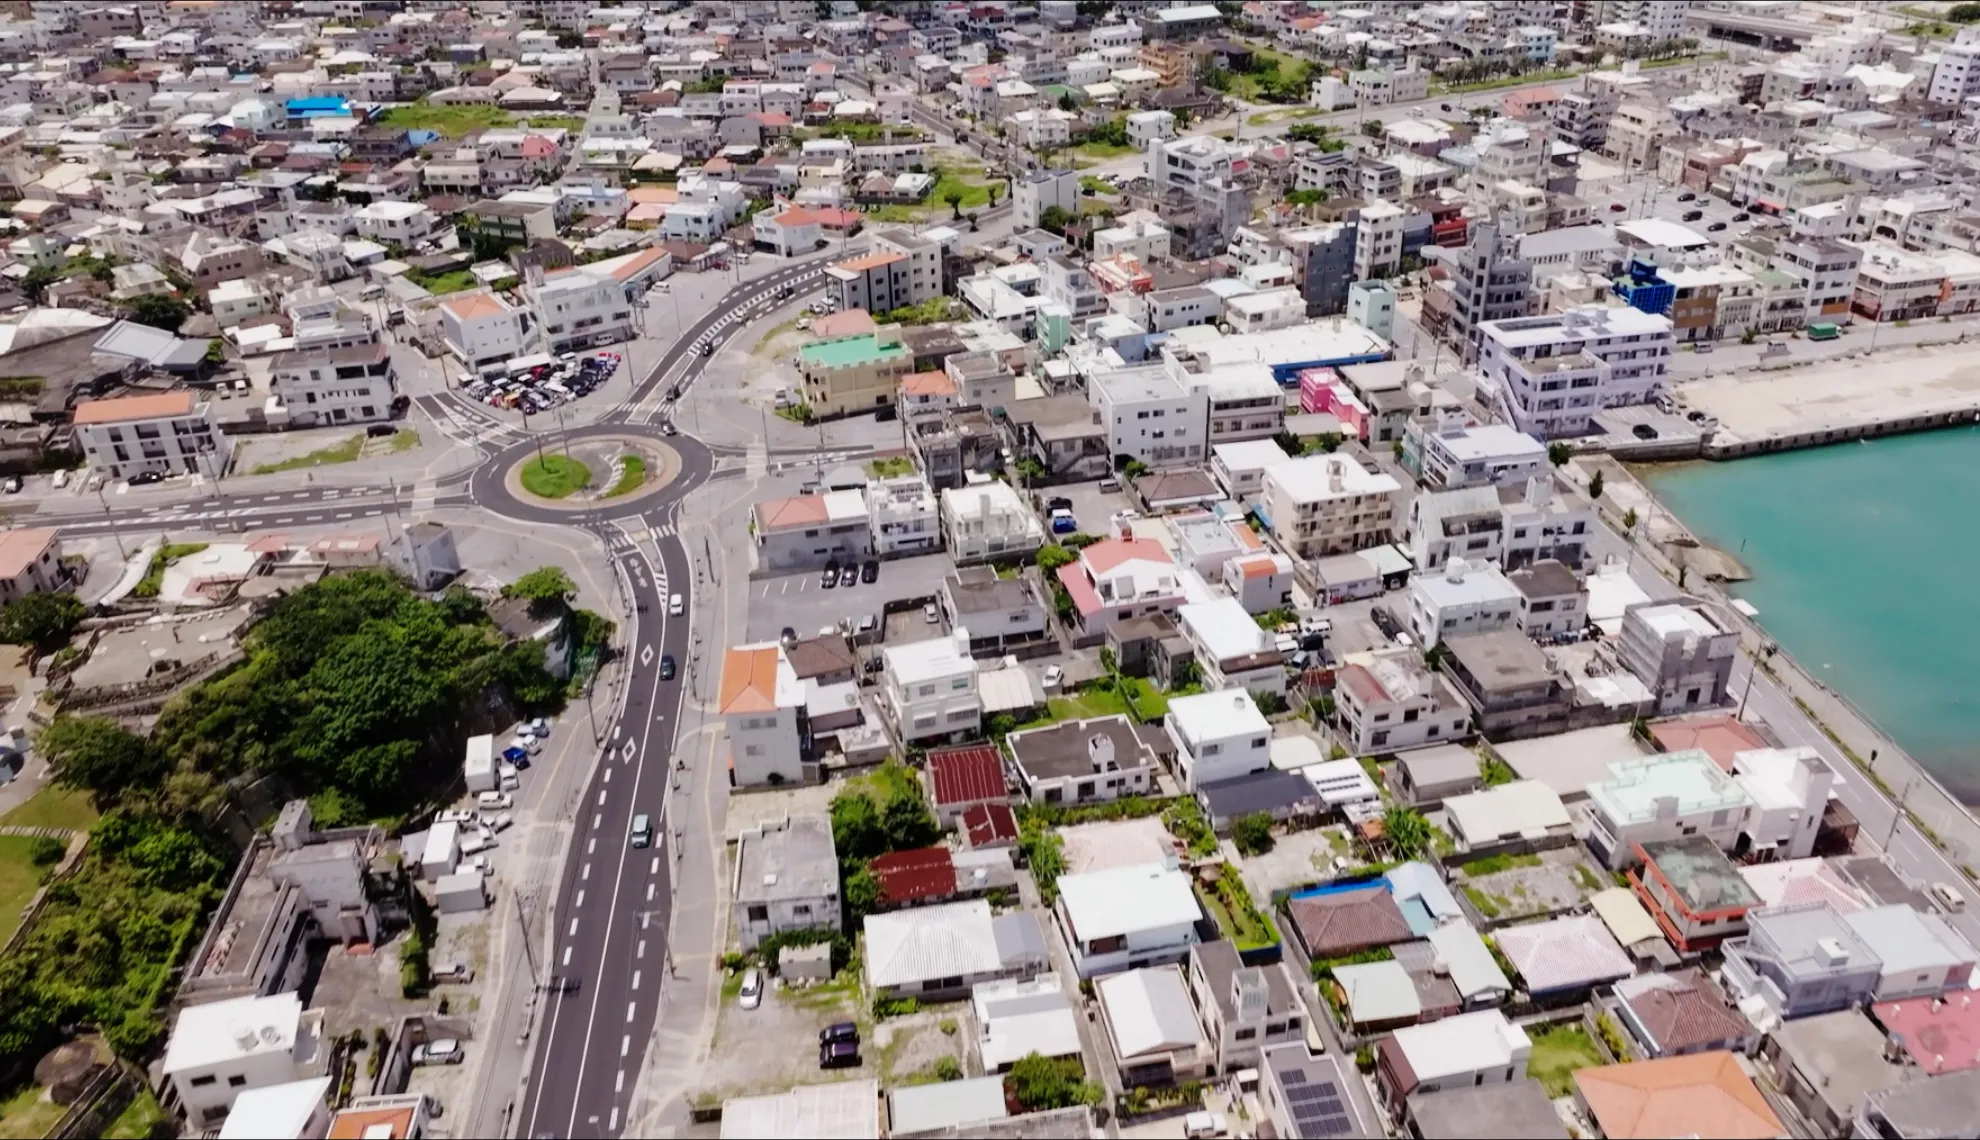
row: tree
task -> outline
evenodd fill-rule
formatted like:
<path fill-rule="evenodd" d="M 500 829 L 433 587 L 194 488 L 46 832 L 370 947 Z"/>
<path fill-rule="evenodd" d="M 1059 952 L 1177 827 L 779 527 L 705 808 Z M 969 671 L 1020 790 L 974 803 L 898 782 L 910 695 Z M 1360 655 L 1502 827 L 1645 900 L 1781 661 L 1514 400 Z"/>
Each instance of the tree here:
<path fill-rule="evenodd" d="M 1013 1064 L 1005 1079 L 1007 1087 L 1025 1109 L 1032 1112 L 1060 1109 L 1097 1102 L 1098 1094 L 1094 1086 L 1084 1080 L 1084 1067 L 1077 1058 L 1047 1058 L 1035 1052 L 1026 1055 Z"/>
<path fill-rule="evenodd" d="M 845 878 L 842 892 L 846 921 L 850 927 L 878 908 L 882 898 L 881 886 L 869 866 L 862 864 L 852 873 Z"/>
<path fill-rule="evenodd" d="M 1265 812 L 1256 812 L 1238 817 L 1232 824 L 1232 835 L 1233 841 L 1240 853 L 1248 856 L 1261 854 L 1270 851 L 1274 845 L 1271 829 L 1271 816 Z"/>
<path fill-rule="evenodd" d="M 954 220 L 960 220 L 962 216 L 960 205 L 965 195 L 961 189 L 951 189 L 944 194 L 943 201 L 952 207 Z"/>
<path fill-rule="evenodd" d="M 890 799 L 881 815 L 883 831 L 889 851 L 915 850 L 933 845 L 940 838 L 940 830 L 926 804 L 919 795 L 909 796 L 902 795 Z"/>
<path fill-rule="evenodd" d="M 1550 463 L 1557 468 L 1563 466 L 1573 458 L 1573 449 L 1570 444 L 1563 442 L 1549 443 L 1547 452 Z"/>
<path fill-rule="evenodd" d="M 58 716 L 40 736 L 37 745 L 48 763 L 52 778 L 63 786 L 89 792 L 100 808 L 108 806 L 127 790 L 140 794 L 157 786 L 172 765 L 168 755 L 146 738 L 130 733 L 109 718 L 65 715 Z"/>
<path fill-rule="evenodd" d="M 1621 518 L 1621 522 L 1626 534 L 1632 535 L 1640 520 L 1634 507 L 1626 510 Z"/>
<path fill-rule="evenodd" d="M 548 566 L 531 571 L 501 589 L 504 598 L 519 598 L 527 601 L 532 616 L 543 617 L 553 616 L 560 612 L 576 594 L 576 587 L 565 571 L 558 567 Z"/>
<path fill-rule="evenodd" d="M 1063 235 L 1067 225 L 1074 220 L 1074 216 L 1062 207 L 1055 205 L 1045 208 L 1040 214 L 1039 223 L 1042 228 L 1054 234 Z"/>
<path fill-rule="evenodd" d="M 1052 543 L 1041 547 L 1034 557 L 1035 563 L 1040 570 L 1050 574 L 1055 572 L 1060 568 L 1078 561 L 1078 553 L 1062 545 Z"/>
<path fill-rule="evenodd" d="M 41 592 L 27 595 L 0 609 L 0 642 L 31 647 L 42 653 L 54 652 L 66 643 L 88 609 L 70 592 Z"/>
<path fill-rule="evenodd" d="M 191 314 L 191 307 L 175 295 L 148 294 L 134 299 L 129 306 L 129 317 L 134 322 L 174 333 Z"/>
<path fill-rule="evenodd" d="M 994 208 L 1004 188 L 1001 183 L 993 183 L 987 186 L 990 207 Z"/>
<path fill-rule="evenodd" d="M 842 793 L 832 801 L 831 812 L 834 844 L 841 861 L 861 862 L 886 852 L 886 839 L 879 810 L 870 797 L 857 793 Z"/>
<path fill-rule="evenodd" d="M 1980 22 L 1980 3 L 1962 3 L 1955 5 L 1946 12 L 1945 18 L 1954 24 L 1963 24 Z"/>
<path fill-rule="evenodd" d="M 1597 471 L 1592 477 L 1588 485 L 1588 493 L 1592 499 L 1600 499 L 1603 494 L 1605 482 L 1603 472 Z"/>
<path fill-rule="evenodd" d="M 1172 112 L 1175 120 L 1175 126 L 1178 131 L 1186 130 L 1194 121 L 1194 113 L 1189 107 L 1178 107 Z"/>
<path fill-rule="evenodd" d="M 1430 825 L 1420 813 L 1400 805 L 1392 805 L 1383 814 L 1384 832 L 1394 857 L 1401 860 L 1415 859 L 1429 851 L 1431 846 Z"/>
<path fill-rule="evenodd" d="M 1078 105 L 1076 100 L 1070 91 L 1061 94 L 1057 104 L 1060 109 L 1069 113 L 1076 111 Z"/>
<path fill-rule="evenodd" d="M 1514 782 L 1517 778 L 1515 771 L 1500 758 L 1496 756 L 1487 756 L 1481 765 L 1481 778 L 1485 786 L 1492 787 Z"/>
<path fill-rule="evenodd" d="M 29 270 L 21 282 L 23 291 L 29 298 L 37 303 L 41 302 L 49 286 L 62 279 L 62 274 L 57 268 L 47 265 L 37 265 Z"/>

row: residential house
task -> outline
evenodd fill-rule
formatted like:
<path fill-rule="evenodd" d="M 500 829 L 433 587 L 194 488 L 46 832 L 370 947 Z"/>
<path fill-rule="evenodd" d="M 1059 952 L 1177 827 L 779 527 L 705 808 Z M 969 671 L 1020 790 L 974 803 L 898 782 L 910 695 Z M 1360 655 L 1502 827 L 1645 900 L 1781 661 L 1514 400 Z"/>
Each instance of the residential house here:
<path fill-rule="evenodd" d="M 1413 422 L 1405 429 L 1405 463 L 1413 462 L 1426 487 L 1443 490 L 1480 486 L 1526 486 L 1529 479 L 1547 474 L 1550 468 L 1545 445 L 1525 432 L 1503 424 L 1466 425 L 1458 421 L 1429 425 Z"/>
<path fill-rule="evenodd" d="M 999 656 L 1041 643 L 1048 633 L 1047 612 L 1027 578 L 1001 578 L 991 566 L 962 567 L 942 583 L 940 601 L 954 628 L 968 630 L 972 655 Z"/>
<path fill-rule="evenodd" d="M 1173 698 L 1164 719 L 1164 730 L 1176 746 L 1176 771 L 1183 788 L 1193 793 L 1207 786 L 1270 768 L 1271 727 L 1247 691 L 1232 689 Z"/>
<path fill-rule="evenodd" d="M 1413 649 L 1377 650 L 1366 665 L 1350 663 L 1341 667 L 1335 677 L 1336 716 L 1352 750 L 1359 755 L 1401 751 L 1458 740 L 1469 734 L 1470 710 L 1452 691 L 1447 680 L 1423 666 L 1420 654 Z M 1474 787 L 1477 775 L 1475 757 L 1470 775 Z"/>
<path fill-rule="evenodd" d="M 1470 1140 L 1476 1136 L 1519 1137 L 1529 1140 L 1564 1140 L 1571 1135 L 1548 1096 L 1548 1088 L 1536 1080 L 1524 1079 L 1413 1095 L 1407 1099 L 1406 1108 L 1410 1134 L 1423 1140 Z"/>
<path fill-rule="evenodd" d="M 1149 794 L 1154 790 L 1159 756 L 1148 738 L 1152 731 L 1135 728 L 1123 715 L 1071 720 L 1009 734 L 1004 741 L 1017 782 L 1029 802 L 1043 804 L 1072 804 L 1102 801 Z"/>
<path fill-rule="evenodd" d="M 876 995 L 938 999 L 962 996 L 984 982 L 1030 979 L 1050 966 L 1043 935 L 1033 912 L 1020 910 L 993 917 L 988 901 L 977 899 L 868 915 L 863 921 L 866 981 Z"/>
<path fill-rule="evenodd" d="M 1196 942 L 1196 925 L 1203 915 L 1186 873 L 1157 861 L 1059 877 L 1059 897 L 1053 909 L 1080 978 L 1091 979 L 1103 974 L 1181 961 Z"/>
<path fill-rule="evenodd" d="M 1969 990 L 1976 962 L 1975 949 L 1942 917 L 1902 904 L 1890 904 L 1844 914 L 1842 919 L 1879 960 L 1881 968 L 1875 996 L 1880 1002 Z"/>
<path fill-rule="evenodd" d="M 972 989 L 971 1001 L 979 1034 L 977 1043 L 979 1057 L 986 1073 L 1003 1073 L 1024 1057 L 1034 1053 L 1047 1058 L 1078 1056 L 1082 1050 L 1078 1017 L 1056 974 L 1045 972 L 1028 981 L 1003 980 L 982 983 Z"/>
<path fill-rule="evenodd" d="M 1616 1010 L 1620 1021 L 1648 1059 L 1716 1051 L 1749 1054 L 1761 1037 L 1753 1024 L 1732 1008 L 1726 996 L 1711 979 L 1695 968 L 1670 972 L 1651 972 L 1615 983 Z"/>
<path fill-rule="evenodd" d="M 940 550 L 942 539 L 937 499 L 925 478 L 917 473 L 867 481 L 865 492 L 874 555 L 881 558 L 906 557 Z"/>
<path fill-rule="evenodd" d="M 192 390 L 180 389 L 161 393 L 87 400 L 75 406 L 72 415 L 73 434 L 89 468 L 110 481 L 124 480 L 139 472 L 154 471 L 162 474 L 201 473 L 217 479 L 228 470 L 233 444 L 214 422 L 213 404 L 197 400 Z"/>
<path fill-rule="evenodd" d="M 1030 555 L 1046 543 L 1044 527 L 1012 486 L 999 480 L 987 480 L 940 492 L 946 547 L 959 564 Z"/>
<path fill-rule="evenodd" d="M 1057 569 L 1058 580 L 1072 599 L 1078 637 L 1092 639 L 1102 638 L 1116 622 L 1138 616 L 1173 613 L 1184 600 L 1180 578 L 1168 550 L 1155 540 L 1107 538 L 1081 549 L 1078 560 Z"/>
<path fill-rule="evenodd" d="M 1701 835 L 1725 851 L 1734 850 L 1754 805 L 1743 787 L 1700 750 L 1664 753 L 1608 763 L 1611 778 L 1588 783 L 1591 829 L 1587 840 L 1593 854 L 1612 870 L 1619 870 L 1637 859 L 1636 848 L 1649 842 Z"/>
<path fill-rule="evenodd" d="M 1744 750 L 1733 754 L 1733 776 L 1755 805 L 1743 841 L 1744 853 L 1788 861 L 1807 858 L 1814 850 L 1836 775 L 1814 749 L 1804 746 L 1784 749 L 1765 748 Z"/>
<path fill-rule="evenodd" d="M 1177 625 L 1190 644 L 1201 669 L 1204 687 L 1213 691 L 1240 688 L 1252 693 L 1284 697 L 1287 686 L 1286 656 L 1276 646 L 1274 637 L 1262 629 L 1236 597 L 1219 597 L 1210 601 L 1183 605 L 1176 610 Z"/>
<path fill-rule="evenodd" d="M 1215 1072 L 1214 1056 L 1199 1025 L 1181 968 L 1177 964 L 1166 963 L 1109 974 L 1094 981 L 1100 1019 L 1113 1052 L 1114 1067 L 1123 1086 L 1169 1085 L 1210 1075 Z"/>
<path fill-rule="evenodd" d="M 1426 651 L 1449 637 L 1514 628 L 1521 596 L 1519 590 L 1498 570 L 1490 565 L 1472 566 L 1462 558 L 1450 560 L 1438 573 L 1416 575 L 1410 583 L 1409 608 L 1410 629 Z"/>
<path fill-rule="evenodd" d="M 1281 963 L 1246 967 L 1232 942 L 1220 940 L 1191 947 L 1184 976 L 1204 1037 L 1212 1048 L 1216 1072 L 1225 1073 L 1258 1065 L 1262 1049 L 1305 1040 L 1305 1010 Z"/>
<path fill-rule="evenodd" d="M 1442 666 L 1447 678 L 1473 711 L 1476 727 L 1484 736 L 1495 740 L 1540 734 L 1562 726 L 1569 709 L 1569 694 L 1550 660 L 1528 637 L 1508 629 L 1495 632 L 1461 635 L 1445 641 L 1448 652 Z"/>
<path fill-rule="evenodd" d="M 1434 807 L 1449 799 L 1476 791 L 1483 787 L 1479 757 L 1468 749 L 1452 745 L 1436 745 L 1409 752 L 1399 758 L 1390 778 L 1397 795 L 1408 804 L 1421 808 Z M 1338 708 L 1342 691 L 1346 688 L 1349 665 L 1337 674 L 1336 695 Z M 1373 698 L 1357 698 L 1364 705 L 1378 703 Z M 1357 753 L 1368 754 L 1375 749 L 1356 746 Z M 1406 657 L 1401 664 L 1408 665 Z"/>
<path fill-rule="evenodd" d="M 1950 1140 L 1969 1131 L 1980 1101 L 1980 1070 L 1966 1070 L 1923 1081 L 1907 1082 L 1866 1095 L 1858 1114 L 1853 1136 L 1893 1137 L 1897 1140 Z"/>
<path fill-rule="evenodd" d="M 928 753 L 924 766 L 930 801 L 938 821 L 945 829 L 955 827 L 963 814 L 980 805 L 1009 805 L 1010 795 L 1005 784 L 1002 762 L 995 746 L 965 745 L 960 747 L 936 749 Z"/>
<path fill-rule="evenodd" d="M 547 349 L 555 353 L 634 339 L 633 304 L 625 287 L 616 279 L 586 266 L 554 272 L 529 281 L 526 292 L 535 307 Z"/>
<path fill-rule="evenodd" d="M 1636 844 L 1636 857 L 1642 864 L 1629 872 L 1631 885 L 1667 938 L 1680 952 L 1690 953 L 1716 947 L 1722 940 L 1745 932 L 1747 911 L 1760 905 L 1760 899 L 1710 837 L 1693 835 L 1673 840 L 1662 840 Z"/>
<path fill-rule="evenodd" d="M 320 1010 L 305 1010 L 299 993 L 289 991 L 265 995 L 251 995 L 185 1007 L 177 1015 L 160 1070 L 190 1122 L 205 1130 L 219 1126 L 242 1093 L 321 1076 L 327 1067 L 330 1045 L 322 1035 L 324 1013 Z"/>
<path fill-rule="evenodd" d="M 1724 942 L 1723 980 L 1737 1000 L 1758 995 L 1777 1018 L 1802 1017 L 1870 1003 L 1882 976 L 1882 962 L 1849 924 L 1828 903 L 1819 902 L 1760 909 L 1748 912 L 1748 937 Z"/>
<path fill-rule="evenodd" d="M 1443 800 L 1446 825 L 1461 850 L 1482 853 L 1502 848 L 1517 850 L 1571 837 L 1574 832 L 1572 820 L 1558 793 L 1541 780 L 1516 780 L 1477 791 L 1451 796 Z"/>
<path fill-rule="evenodd" d="M 805 691 L 781 644 L 732 647 L 724 655 L 717 710 L 723 717 L 730 748 L 729 764 L 732 787 L 753 787 L 782 784 L 810 784 L 817 779 L 817 766 L 811 752 L 811 730 L 805 704 Z"/>
<path fill-rule="evenodd" d="M 10 603 L 35 593 L 56 591 L 69 583 L 62 563 L 62 546 L 57 529 L 49 527 L 18 527 L 0 533 L 0 603 Z"/>
<path fill-rule="evenodd" d="M 1435 954 L 1433 973 L 1440 967 L 1456 990 L 1463 1010 L 1473 1010 L 1501 1004 L 1513 997 L 1513 987 L 1481 936 L 1463 919 L 1443 921 L 1428 932 L 1427 940 Z"/>
<path fill-rule="evenodd" d="M 984 701 L 977 685 L 978 663 L 970 656 L 966 632 L 958 631 L 952 635 L 886 648 L 883 652 L 882 698 L 903 742 L 911 743 L 941 738 L 973 738 L 980 732 Z"/>
<path fill-rule="evenodd" d="M 1588 624 L 1587 592 L 1576 573 L 1560 562 L 1548 558 L 1511 571 L 1505 576 L 1518 593 L 1516 622 L 1521 631 L 1540 642 L 1578 639 Z"/>
<path fill-rule="evenodd" d="M 1858 1010 L 1845 1010 L 1785 1022 L 1772 1030 L 1758 1058 L 1781 1093 L 1811 1125 L 1813 1135 L 1833 1137 L 1850 1136 L 1856 1117 L 1871 1096 L 1917 1078 L 1899 1057 L 1893 1057 L 1885 1033 Z"/>
<path fill-rule="evenodd" d="M 736 865 L 731 890 L 734 919 L 743 950 L 751 950 L 771 935 L 793 931 L 819 929 L 837 931 L 841 923 L 838 862 L 830 820 L 819 815 L 798 815 L 744 830 L 737 839 Z"/>
<path fill-rule="evenodd" d="M 1636 967 L 1599 916 L 1584 914 L 1504 927 L 1494 932 L 1498 947 L 1520 979 L 1525 990 L 1537 999 L 1573 996 L 1636 974 Z"/>
<path fill-rule="evenodd" d="M 529 310 L 514 306 L 493 293 L 477 292 L 448 298 L 439 305 L 441 341 L 471 374 L 483 377 L 505 375 L 511 360 L 538 351 L 541 331 Z"/>
<path fill-rule="evenodd" d="M 290 426 L 301 428 L 383 420 L 393 416 L 398 400 L 397 378 L 388 345 L 368 344 L 346 348 L 280 354 L 271 365 L 270 391 L 288 415 Z"/>
<path fill-rule="evenodd" d="M 751 510 L 751 529 L 757 568 L 767 572 L 784 572 L 821 567 L 833 561 L 852 563 L 873 556 L 873 536 L 865 496 L 860 490 L 843 490 L 758 502 Z"/>
<path fill-rule="evenodd" d="M 1722 1137 L 1728 1140 L 1770 1140 L 1791 1135 L 1732 1053 L 1719 1051 L 1578 1069 L 1573 1074 L 1576 1107 L 1611 1140 L 1649 1140 L 1688 1135 Z"/>
<path fill-rule="evenodd" d="M 1410 1096 L 1461 1087 L 1516 1081 L 1523 1075 L 1533 1046 L 1526 1032 L 1496 1010 L 1483 1010 L 1397 1030 L 1376 1044 L 1376 1087 L 1392 1111 L 1401 1111 Z"/>
<path fill-rule="evenodd" d="M 1304 1042 L 1269 1047 L 1261 1051 L 1258 1097 L 1266 1117 L 1279 1137 L 1324 1137 L 1371 1136 L 1381 1131 L 1381 1125 L 1363 1121 L 1355 1099 L 1347 1093 L 1348 1081 L 1359 1080 L 1358 1074 L 1346 1072 L 1336 1055 L 1311 1053 Z"/>
<path fill-rule="evenodd" d="M 1625 610 L 1618 646 L 1618 660 L 1654 692 L 1657 715 L 1672 715 L 1720 705 L 1726 699 L 1739 639 L 1738 629 L 1704 602 L 1694 599 L 1638 603 Z"/>
<path fill-rule="evenodd" d="M 1285 904 L 1286 916 L 1305 956 L 1312 961 L 1336 959 L 1410 940 L 1415 935 L 1386 885 L 1380 884 L 1361 888 L 1292 896 Z"/>

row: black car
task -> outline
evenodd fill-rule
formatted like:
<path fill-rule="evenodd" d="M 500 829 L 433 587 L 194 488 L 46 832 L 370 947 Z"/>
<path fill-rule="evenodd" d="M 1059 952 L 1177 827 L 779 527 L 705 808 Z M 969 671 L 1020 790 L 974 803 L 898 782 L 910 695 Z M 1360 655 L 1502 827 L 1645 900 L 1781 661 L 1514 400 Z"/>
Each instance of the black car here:
<path fill-rule="evenodd" d="M 1695 221 L 1703 217 L 1703 212 L 1699 210 L 1686 211 L 1682 216 L 1682 220 L 1686 222 Z"/>
<path fill-rule="evenodd" d="M 1708 232 L 1716 232 L 1725 230 L 1727 227 L 1727 222 L 1714 222 L 1706 227 Z"/>
<path fill-rule="evenodd" d="M 822 588 L 829 589 L 834 587 L 838 584 L 840 573 L 839 565 L 835 560 L 828 563 L 821 573 L 820 584 Z"/>
<path fill-rule="evenodd" d="M 781 629 L 780 636 L 780 640 L 786 643 L 796 642 L 797 634 L 793 627 L 786 626 Z"/>
<path fill-rule="evenodd" d="M 819 1064 L 821 1069 L 848 1067 L 858 1067 L 861 1063 L 858 1044 L 854 1042 L 837 1042 L 828 1044 L 821 1044 L 819 1050 Z"/>
<path fill-rule="evenodd" d="M 841 1022 L 826 1027 L 819 1032 L 819 1041 L 822 1046 L 845 1042 L 858 1043 L 861 1035 L 855 1022 Z"/>
<path fill-rule="evenodd" d="M 1750 216 L 1747 212 L 1738 212 L 1733 215 L 1731 219 L 1734 222 L 1744 222 L 1749 220 Z"/>
<path fill-rule="evenodd" d="M 373 424 L 367 427 L 367 435 L 371 437 L 383 437 L 395 435 L 398 429 L 394 425 L 387 423 Z"/>
<path fill-rule="evenodd" d="M 860 576 L 858 564 L 848 564 L 841 573 L 840 586 L 845 587 L 851 587 L 859 584 Z"/>
<path fill-rule="evenodd" d="M 665 681 L 670 681 L 676 676 L 677 668 L 675 658 L 670 654 L 666 654 L 661 657 L 660 668 L 660 680 Z"/>
<path fill-rule="evenodd" d="M 1688 191 L 1679 194 L 1676 199 L 1681 202 L 1689 202 L 1694 200 L 1696 196 L 1693 192 Z"/>
<path fill-rule="evenodd" d="M 860 577 L 862 581 L 868 584 L 876 582 L 879 574 L 879 564 L 877 560 L 868 560 L 862 565 Z"/>
<path fill-rule="evenodd" d="M 145 470 L 134 474 L 126 481 L 133 486 L 139 486 L 150 485 L 162 482 L 165 477 L 164 473 L 154 470 Z"/>
<path fill-rule="evenodd" d="M 1659 437 L 1659 433 L 1654 426 L 1647 424 L 1638 424 L 1633 426 L 1632 432 L 1637 438 L 1645 440 L 1652 440 Z"/>

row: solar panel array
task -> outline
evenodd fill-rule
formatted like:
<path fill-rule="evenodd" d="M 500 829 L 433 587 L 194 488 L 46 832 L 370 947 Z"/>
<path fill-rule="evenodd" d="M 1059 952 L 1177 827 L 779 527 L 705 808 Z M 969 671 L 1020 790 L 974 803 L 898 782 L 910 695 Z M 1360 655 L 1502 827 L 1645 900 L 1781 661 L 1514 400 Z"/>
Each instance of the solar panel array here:
<path fill-rule="evenodd" d="M 1304 1074 L 1300 1074 L 1284 1073 L 1281 1077 L 1290 1111 L 1299 1135 L 1310 1140 L 1325 1137 L 1351 1136 L 1355 1134 L 1352 1118 L 1334 1081 L 1326 1080 L 1316 1083 L 1306 1083 Z"/>

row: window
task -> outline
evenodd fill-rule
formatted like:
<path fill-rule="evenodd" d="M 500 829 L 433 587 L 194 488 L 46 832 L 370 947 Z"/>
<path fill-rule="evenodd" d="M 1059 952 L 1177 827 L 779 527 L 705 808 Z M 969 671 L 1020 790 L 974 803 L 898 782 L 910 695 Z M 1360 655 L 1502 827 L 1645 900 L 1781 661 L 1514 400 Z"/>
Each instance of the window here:
<path fill-rule="evenodd" d="M 190 1087 L 203 1087 L 210 1086 L 216 1083 L 216 1077 L 211 1075 L 192 1078 L 189 1082 Z"/>
<path fill-rule="evenodd" d="M 746 912 L 748 921 L 755 922 L 767 922 L 769 918 L 767 905 L 749 905 Z"/>
<path fill-rule="evenodd" d="M 1246 1041 L 1255 1039 L 1257 1032 L 1255 1028 L 1247 1027 L 1236 1030 L 1234 1034 L 1234 1039 L 1240 1041 Z"/>
<path fill-rule="evenodd" d="M 232 1088 L 239 1088 L 246 1085 L 247 1079 L 245 1075 L 236 1074 L 228 1076 L 228 1085 Z"/>

